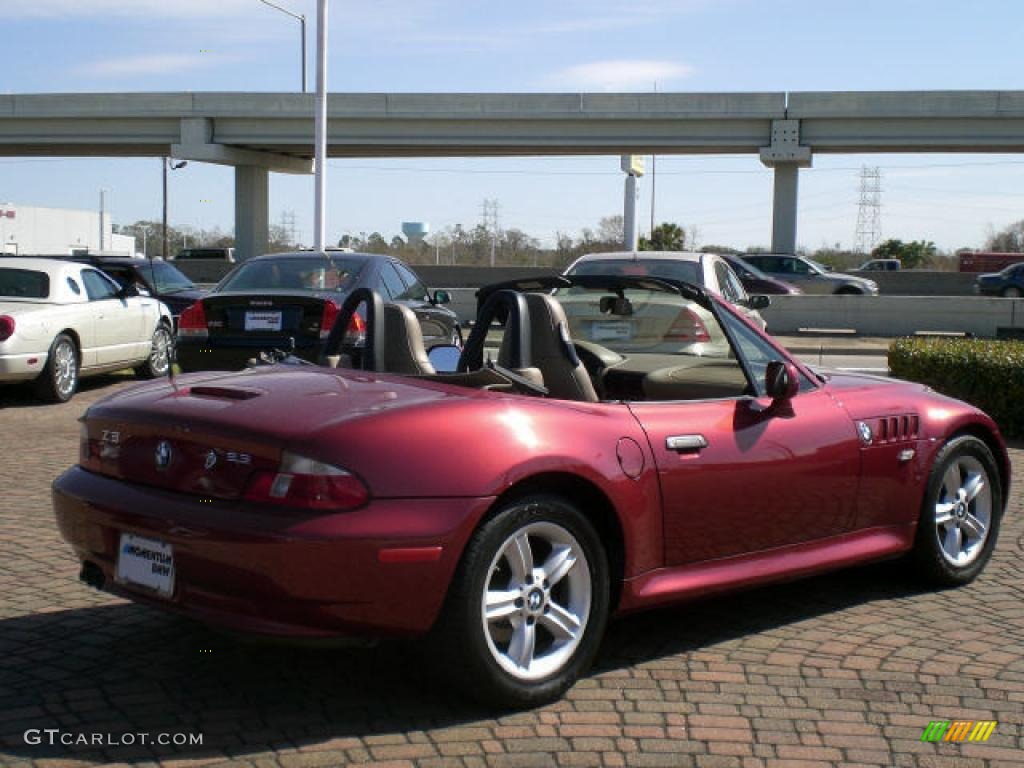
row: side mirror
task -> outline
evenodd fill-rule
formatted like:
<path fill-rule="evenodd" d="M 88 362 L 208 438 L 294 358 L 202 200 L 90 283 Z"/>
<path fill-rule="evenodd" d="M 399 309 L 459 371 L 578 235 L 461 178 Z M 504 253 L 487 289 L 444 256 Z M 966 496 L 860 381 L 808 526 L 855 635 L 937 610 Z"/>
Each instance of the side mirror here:
<path fill-rule="evenodd" d="M 118 296 L 123 299 L 140 296 L 141 295 L 139 286 L 135 283 L 126 283 L 118 293 Z"/>
<path fill-rule="evenodd" d="M 432 301 L 436 305 L 440 305 L 449 304 L 451 301 L 451 297 L 448 291 L 442 290 L 435 290 Z"/>
<path fill-rule="evenodd" d="M 771 303 L 771 299 L 768 295 L 760 294 L 749 295 L 746 305 L 750 310 L 760 310 L 769 307 Z"/>
<path fill-rule="evenodd" d="M 791 362 L 772 361 L 767 364 L 765 375 L 765 392 L 775 401 L 786 401 L 792 399 L 799 391 L 799 372 Z"/>
<path fill-rule="evenodd" d="M 456 345 L 435 345 L 429 350 L 428 355 L 431 364 L 437 373 L 452 373 L 457 371 L 461 351 Z"/>

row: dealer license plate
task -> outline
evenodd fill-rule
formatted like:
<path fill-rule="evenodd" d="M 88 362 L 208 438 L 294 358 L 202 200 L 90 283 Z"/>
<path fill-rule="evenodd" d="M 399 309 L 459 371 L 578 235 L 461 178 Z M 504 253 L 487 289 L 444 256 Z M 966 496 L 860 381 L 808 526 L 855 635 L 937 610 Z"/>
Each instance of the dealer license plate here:
<path fill-rule="evenodd" d="M 591 332 L 593 341 L 629 341 L 632 337 L 632 324 L 628 322 L 595 321 L 592 325 Z"/>
<path fill-rule="evenodd" d="M 282 313 L 279 311 L 257 311 L 255 312 L 245 312 L 245 318 L 244 327 L 246 331 L 280 331 L 282 327 Z"/>
<path fill-rule="evenodd" d="M 116 573 L 117 582 L 147 588 L 164 597 L 169 597 L 173 594 L 175 574 L 172 545 L 161 541 L 142 537 L 128 533 L 121 533 L 117 562 Z"/>

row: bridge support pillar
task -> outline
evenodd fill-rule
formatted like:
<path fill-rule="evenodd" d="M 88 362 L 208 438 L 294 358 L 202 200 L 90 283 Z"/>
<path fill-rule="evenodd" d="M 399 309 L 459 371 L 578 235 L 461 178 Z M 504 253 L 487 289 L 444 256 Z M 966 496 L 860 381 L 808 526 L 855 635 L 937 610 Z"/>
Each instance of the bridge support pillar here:
<path fill-rule="evenodd" d="M 264 167 L 243 165 L 235 167 L 235 235 L 236 259 L 243 260 L 266 253 L 269 246 L 269 170 Z"/>
<path fill-rule="evenodd" d="M 796 252 L 797 236 L 799 166 L 794 163 L 781 163 L 774 166 L 774 179 L 771 247 L 773 253 L 793 254 Z"/>
<path fill-rule="evenodd" d="M 761 162 L 774 169 L 774 182 L 772 228 L 772 253 L 794 254 L 797 246 L 797 221 L 799 168 L 811 166 L 811 150 L 799 144 L 800 120 L 773 120 L 771 146 L 760 149 Z"/>

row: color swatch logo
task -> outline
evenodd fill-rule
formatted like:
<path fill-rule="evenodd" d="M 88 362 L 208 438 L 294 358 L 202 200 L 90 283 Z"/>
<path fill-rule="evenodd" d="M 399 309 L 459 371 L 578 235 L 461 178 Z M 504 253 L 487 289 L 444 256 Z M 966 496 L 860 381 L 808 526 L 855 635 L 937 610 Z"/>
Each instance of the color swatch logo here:
<path fill-rule="evenodd" d="M 997 721 L 932 721 L 925 729 L 921 737 L 921 741 L 930 742 L 944 741 L 951 742 L 986 742 L 997 725 Z"/>

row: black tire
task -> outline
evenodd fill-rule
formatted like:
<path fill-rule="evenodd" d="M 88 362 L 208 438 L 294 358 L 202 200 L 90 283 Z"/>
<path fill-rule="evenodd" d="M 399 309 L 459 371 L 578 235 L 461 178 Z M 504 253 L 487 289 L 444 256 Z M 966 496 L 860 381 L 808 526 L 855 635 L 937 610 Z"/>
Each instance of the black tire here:
<path fill-rule="evenodd" d="M 911 561 L 917 574 L 930 584 L 942 587 L 958 586 L 969 583 L 981 573 L 990 558 L 997 541 L 1003 510 L 1003 499 L 1001 481 L 994 458 L 987 445 L 976 437 L 965 435 L 951 439 L 939 450 L 930 473 L 919 519 Z M 967 503 L 959 496 L 951 493 L 945 478 L 956 464 L 961 486 L 973 486 L 971 470 L 975 470 L 984 485 Z M 987 517 L 984 536 L 970 549 L 971 531 L 976 530 L 976 522 Z M 939 523 L 940 505 L 950 504 L 950 522 L 941 528 Z M 965 541 L 963 562 L 953 562 L 949 553 Z M 959 534 L 949 534 L 953 525 L 960 529 Z M 964 468 L 969 469 L 967 478 L 963 478 Z"/>
<path fill-rule="evenodd" d="M 69 401 L 77 391 L 79 380 L 79 353 L 74 338 L 62 332 L 56 336 L 49 349 L 46 364 L 41 374 L 35 381 L 35 390 L 38 397 L 49 402 L 61 403 Z"/>
<path fill-rule="evenodd" d="M 837 295 L 864 295 L 864 291 L 860 289 L 848 286 L 845 286 L 838 289 L 835 293 Z"/>
<path fill-rule="evenodd" d="M 434 672 L 459 685 L 469 696 L 488 704 L 519 707 L 537 705 L 558 698 L 589 668 L 600 646 L 609 613 L 609 572 L 606 554 L 592 525 L 577 508 L 561 497 L 546 495 L 533 495 L 510 501 L 476 531 L 466 548 L 433 637 Z M 504 601 L 513 615 L 485 625 L 483 603 L 488 586 L 514 594 L 512 563 L 501 558 L 506 546 L 526 533 L 539 570 L 556 559 L 553 545 L 544 558 L 546 535 L 561 536 L 563 532 L 570 538 L 560 541 L 571 554 L 582 554 L 549 585 L 546 579 L 521 588 L 526 600 Z M 524 667 L 515 675 L 508 670 L 516 637 L 528 624 L 537 645 L 530 645 L 529 668 L 537 662 L 536 673 Z M 561 615 L 579 620 L 578 639 L 566 637 L 559 642 L 550 626 L 574 626 Z M 579 605 L 584 583 L 589 590 L 586 610 L 562 612 L 561 604 Z M 500 634 L 508 632 L 508 643 L 503 652 Z M 502 587 L 503 572 L 509 583 Z"/>
<path fill-rule="evenodd" d="M 1002 291 L 1002 296 L 1008 298 L 1018 298 L 1022 296 L 1022 290 L 1014 286 L 1009 286 Z"/>
<path fill-rule="evenodd" d="M 174 337 L 170 327 L 167 323 L 161 321 L 154 332 L 151 344 L 151 351 L 145 362 L 133 369 L 137 377 L 145 379 L 151 379 L 166 376 L 173 357 L 172 351 L 174 342 Z M 161 344 L 164 344 L 163 350 L 159 349 Z"/>

